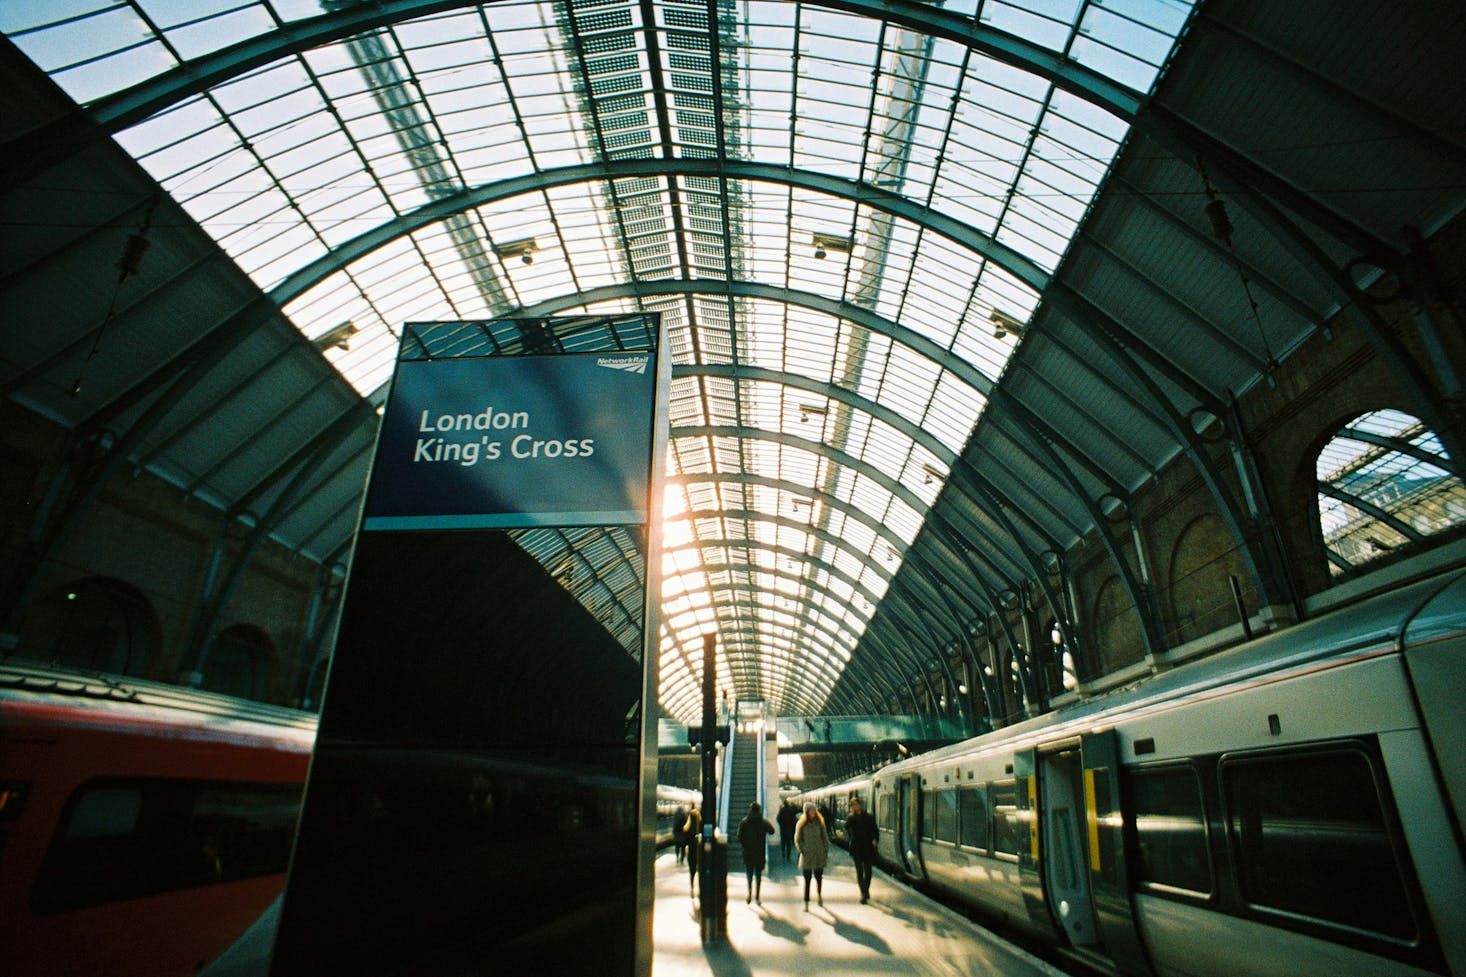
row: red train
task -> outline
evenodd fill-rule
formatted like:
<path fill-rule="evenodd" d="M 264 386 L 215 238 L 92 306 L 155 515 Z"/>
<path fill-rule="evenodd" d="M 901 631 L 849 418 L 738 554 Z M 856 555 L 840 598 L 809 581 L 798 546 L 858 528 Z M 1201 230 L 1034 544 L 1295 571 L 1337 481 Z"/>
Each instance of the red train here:
<path fill-rule="evenodd" d="M 0 960 L 8 977 L 66 974 L 70 977 L 164 977 L 194 974 L 231 944 L 269 905 L 283 885 L 317 720 L 310 714 L 114 676 L 98 676 L 8 662 L 0 667 Z"/>

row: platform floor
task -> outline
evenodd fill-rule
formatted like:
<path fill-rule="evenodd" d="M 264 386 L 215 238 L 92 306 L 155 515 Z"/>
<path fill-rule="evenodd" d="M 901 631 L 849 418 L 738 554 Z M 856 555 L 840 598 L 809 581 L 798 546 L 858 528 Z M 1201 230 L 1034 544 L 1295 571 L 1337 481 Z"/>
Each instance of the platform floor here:
<path fill-rule="evenodd" d="M 745 880 L 741 867 L 729 876 L 727 941 L 702 943 L 698 902 L 691 896 L 688 872 L 670 848 L 657 856 L 652 977 L 862 977 L 866 975 L 897 975 L 901 977 L 1066 977 L 1063 972 L 992 935 L 985 929 L 876 871 L 870 903 L 861 905 L 852 864 L 843 850 L 833 848 L 825 875 L 824 904 L 803 908 L 802 876 L 792 864 L 784 864 L 776 849 L 763 881 L 761 905 L 745 904 Z M 279 900 L 237 945 L 203 971 L 200 977 L 266 977 Z"/>
<path fill-rule="evenodd" d="M 741 863 L 728 877 L 727 942 L 702 943 L 697 902 L 691 895 L 688 874 L 670 849 L 658 855 L 653 942 L 653 977 L 859 977 L 866 974 L 951 977 L 1066 977 L 1060 970 L 1003 941 L 954 912 L 876 872 L 869 904 L 861 904 L 851 861 L 843 850 L 833 849 L 824 881 L 824 905 L 803 906 L 803 877 L 793 864 L 784 864 L 776 845 L 762 884 L 762 905 L 745 904 L 746 885 Z"/>

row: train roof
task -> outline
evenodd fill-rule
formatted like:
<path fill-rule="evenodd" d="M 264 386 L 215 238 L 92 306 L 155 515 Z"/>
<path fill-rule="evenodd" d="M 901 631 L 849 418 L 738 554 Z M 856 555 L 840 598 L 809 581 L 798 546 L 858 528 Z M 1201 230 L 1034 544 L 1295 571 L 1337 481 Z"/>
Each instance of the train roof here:
<path fill-rule="evenodd" d="M 0 664 L 0 714 L 45 709 L 53 715 L 65 715 L 71 720 L 123 726 L 141 722 L 193 728 L 207 734 L 233 737 L 250 736 L 289 741 L 308 751 L 314 741 L 319 718 L 313 713 L 209 692 L 108 673 L 84 671 L 46 664 L 11 659 Z"/>
<path fill-rule="evenodd" d="M 1106 721 L 1147 708 L 1279 671 L 1292 669 L 1335 658 L 1347 658 L 1371 650 L 1403 647 L 1406 641 L 1415 642 L 1466 631 L 1466 570 L 1457 567 L 1275 632 L 1217 654 L 1145 676 L 1136 681 L 1003 728 L 880 767 L 881 775 L 919 769 L 989 744 L 993 746 L 1052 735 L 1055 730 L 1075 723 Z"/>

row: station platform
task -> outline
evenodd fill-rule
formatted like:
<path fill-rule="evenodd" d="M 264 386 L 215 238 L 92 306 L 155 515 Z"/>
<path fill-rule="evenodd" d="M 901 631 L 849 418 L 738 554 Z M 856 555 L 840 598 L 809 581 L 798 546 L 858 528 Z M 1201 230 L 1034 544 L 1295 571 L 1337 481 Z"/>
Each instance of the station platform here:
<path fill-rule="evenodd" d="M 745 903 L 746 884 L 741 862 L 729 869 L 726 941 L 702 942 L 698 903 L 692 896 L 688 870 L 669 848 L 657 857 L 652 977 L 814 977 L 818 975 L 910 975 L 921 977 L 1067 977 L 1063 971 L 1002 940 L 971 921 L 876 871 L 868 904 L 861 904 L 852 862 L 842 849 L 832 848 L 824 879 L 824 905 L 803 906 L 803 878 L 794 862 L 785 863 L 774 844 L 761 889 L 761 905 Z"/>
<path fill-rule="evenodd" d="M 803 877 L 793 862 L 785 864 L 774 845 L 761 890 L 761 904 L 745 904 L 745 883 L 741 863 L 728 876 L 727 940 L 702 943 L 698 901 L 692 897 L 688 870 L 669 848 L 656 857 L 652 977 L 814 977 L 818 975 L 920 977 L 1069 977 L 1062 971 L 1005 942 L 977 924 L 876 871 L 869 904 L 861 904 L 852 862 L 842 849 L 832 848 L 824 882 L 824 905 L 803 906 Z M 231 950 L 202 971 L 200 977 L 267 977 L 279 900 Z"/>

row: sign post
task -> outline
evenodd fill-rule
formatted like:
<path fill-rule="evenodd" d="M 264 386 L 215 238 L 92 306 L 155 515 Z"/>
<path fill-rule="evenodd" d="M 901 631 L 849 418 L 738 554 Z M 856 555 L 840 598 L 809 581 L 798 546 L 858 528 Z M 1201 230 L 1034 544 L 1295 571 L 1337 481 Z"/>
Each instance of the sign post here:
<path fill-rule="evenodd" d="M 655 314 L 559 319 L 409 324 L 405 329 L 364 502 L 271 964 L 275 977 L 322 972 L 649 975 L 651 956 L 649 873 L 640 865 L 654 856 L 656 676 L 660 556 L 657 536 L 670 378 Z"/>

